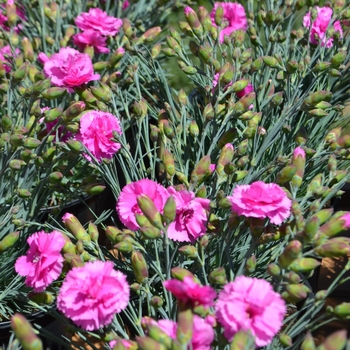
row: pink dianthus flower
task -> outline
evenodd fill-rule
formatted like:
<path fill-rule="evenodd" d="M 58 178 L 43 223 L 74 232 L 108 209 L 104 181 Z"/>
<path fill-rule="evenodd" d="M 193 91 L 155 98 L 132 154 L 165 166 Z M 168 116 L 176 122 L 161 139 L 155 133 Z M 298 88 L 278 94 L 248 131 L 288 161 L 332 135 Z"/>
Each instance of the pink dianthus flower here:
<path fill-rule="evenodd" d="M 169 195 L 164 187 L 154 181 L 147 179 L 141 179 L 141 180 L 131 183 L 125 186 L 121 191 L 117 205 L 117 209 L 119 217 L 123 224 L 128 228 L 132 230 L 137 230 L 139 226 L 136 221 L 135 214 L 142 214 L 142 212 L 138 205 L 137 201 L 137 197 L 143 194 L 148 196 L 152 200 L 156 207 L 158 211 L 162 212 L 164 206 L 167 199 Z"/>
<path fill-rule="evenodd" d="M 10 72 L 12 68 L 12 64 L 11 59 L 12 61 L 13 57 L 20 54 L 20 50 L 16 48 L 14 51 L 14 56 L 9 45 L 7 45 L 1 48 L 0 49 L 0 61 L 2 61 L 4 67 L 6 72 Z"/>
<path fill-rule="evenodd" d="M 196 350 L 209 350 L 212 348 L 210 346 L 213 341 L 215 336 L 213 328 L 208 317 L 204 319 L 197 315 L 193 315 L 193 335 L 190 343 L 188 346 L 189 349 Z M 142 320 L 142 323 L 147 323 L 158 327 L 166 334 L 172 339 L 176 340 L 177 336 L 177 330 L 178 326 L 177 323 L 171 320 L 164 319 L 157 321 L 145 316 Z"/>
<path fill-rule="evenodd" d="M 110 51 L 106 46 L 106 37 L 103 36 L 98 32 L 94 30 L 89 29 L 87 30 L 86 30 L 81 33 L 75 34 L 73 37 L 73 41 L 76 46 L 81 50 L 83 50 L 88 46 L 93 47 L 96 53 L 109 53 Z"/>
<path fill-rule="evenodd" d="M 240 4 L 232 2 L 225 3 L 223 2 L 215 2 L 214 7 L 211 12 L 210 16 L 212 20 L 212 24 L 216 27 L 215 18 L 216 11 L 219 6 L 223 7 L 224 13 L 224 21 L 226 22 L 221 25 L 223 28 L 226 23 L 227 25 L 225 28 L 221 30 L 219 38 L 221 44 L 224 42 L 224 37 L 229 35 L 233 32 L 237 30 L 246 30 L 248 25 L 248 24 L 244 7 Z"/>
<path fill-rule="evenodd" d="M 113 36 L 117 34 L 123 23 L 121 19 L 110 16 L 104 11 L 98 8 L 90 8 L 89 12 L 85 12 L 80 14 L 75 20 L 75 22 L 78 28 L 83 31 L 90 29 L 98 32 L 102 35 L 107 36 Z"/>
<path fill-rule="evenodd" d="M 209 307 L 213 305 L 216 294 L 215 290 L 209 286 L 202 286 L 193 281 L 191 277 L 187 276 L 181 281 L 174 279 L 168 280 L 163 282 L 164 286 L 168 290 L 181 302 L 185 304 L 188 304 L 193 307 L 196 306 L 201 305 L 205 307 Z"/>
<path fill-rule="evenodd" d="M 255 338 L 255 343 L 258 348 L 269 344 L 281 328 L 286 310 L 286 304 L 278 293 L 274 292 L 270 283 L 262 279 L 239 276 L 234 281 L 225 285 L 223 290 L 219 294 L 219 296 L 215 306 L 217 319 L 224 328 L 224 335 L 230 343 L 236 333 L 241 330 L 245 331 L 250 330 Z"/>
<path fill-rule="evenodd" d="M 208 219 L 207 212 L 209 209 L 210 200 L 197 197 L 196 198 L 194 192 L 185 190 L 176 191 L 174 187 L 167 188 L 168 193 L 174 197 L 176 204 L 176 216 L 174 222 L 170 223 L 168 230 L 168 237 L 174 241 L 185 242 L 195 242 L 200 237 L 204 235 L 206 231 L 206 227 Z"/>
<path fill-rule="evenodd" d="M 93 64 L 89 56 L 74 49 L 67 47 L 62 47 L 58 53 L 54 54 L 49 58 L 43 52 L 39 56 L 40 61 L 44 63 L 44 72 L 46 77 L 51 79 L 53 85 L 61 87 L 66 87 L 71 93 L 72 88 L 80 86 L 91 81 L 98 80 L 101 76 L 98 74 L 94 74 Z"/>
<path fill-rule="evenodd" d="M 78 132 L 75 136 L 77 140 L 81 141 L 85 146 L 98 161 L 100 161 L 104 158 L 110 159 L 121 148 L 120 144 L 112 140 L 114 137 L 113 132 L 120 134 L 122 134 L 120 123 L 117 117 L 107 112 L 93 110 L 83 114 L 80 120 L 80 127 Z M 91 160 L 90 157 L 86 155 L 87 159 Z"/>
<path fill-rule="evenodd" d="M 42 292 L 55 280 L 60 276 L 63 265 L 63 258 L 60 252 L 64 245 L 65 241 L 62 235 L 59 231 L 54 231 L 50 233 L 46 233 L 42 230 L 31 235 L 27 240 L 29 248 L 25 256 L 22 256 L 18 258 L 15 264 L 15 271 L 21 276 L 26 277 L 25 281 L 26 285 L 33 288 L 34 292 Z"/>
<path fill-rule="evenodd" d="M 316 45 L 320 43 L 321 46 L 325 46 L 329 48 L 333 46 L 333 37 L 329 38 L 326 37 L 327 28 L 328 29 L 332 27 L 331 21 L 333 12 L 331 8 L 327 7 L 321 7 L 315 6 L 318 14 L 316 19 L 311 23 L 311 13 L 309 12 L 305 15 L 303 19 L 303 26 L 309 29 L 311 25 L 310 36 L 310 42 Z M 333 25 L 334 30 L 339 32 L 342 38 L 343 33 L 341 25 L 339 21 L 335 21 Z M 315 38 L 316 33 L 319 39 Z"/>
<path fill-rule="evenodd" d="M 72 320 L 77 325 L 86 330 L 91 331 L 107 325 L 112 322 L 114 314 L 119 313 L 127 307 L 129 301 L 130 289 L 125 275 L 121 272 L 113 269 L 113 262 L 108 262 L 98 261 L 88 262 L 83 267 L 76 267 L 69 271 L 62 285 L 57 298 L 57 304 L 58 308 L 64 315 Z"/>
<path fill-rule="evenodd" d="M 232 202 L 232 210 L 238 214 L 248 217 L 253 217 L 263 219 L 267 217 L 274 224 L 279 225 L 290 216 L 291 201 L 281 187 L 273 183 L 267 184 L 261 181 L 257 181 L 249 185 L 237 185 L 233 191 L 232 196 L 226 197 Z"/>
<path fill-rule="evenodd" d="M 124 0 L 122 6 L 122 10 L 126 10 L 130 5 L 129 1 L 128 0 Z"/>

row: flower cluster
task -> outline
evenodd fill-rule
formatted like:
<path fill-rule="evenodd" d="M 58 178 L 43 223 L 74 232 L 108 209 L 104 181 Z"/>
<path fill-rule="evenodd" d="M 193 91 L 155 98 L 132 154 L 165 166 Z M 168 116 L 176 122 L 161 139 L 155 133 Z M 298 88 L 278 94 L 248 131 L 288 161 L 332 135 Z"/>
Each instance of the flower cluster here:
<path fill-rule="evenodd" d="M 80 49 L 83 50 L 87 47 L 93 47 L 96 53 L 108 53 L 111 51 L 105 46 L 107 45 L 106 41 L 108 36 L 114 36 L 118 33 L 120 28 L 122 25 L 122 20 L 114 17 L 108 16 L 108 14 L 99 8 L 90 8 L 88 12 L 81 13 L 75 20 L 77 26 L 82 32 L 75 35 L 73 37 L 74 44 Z"/>
<path fill-rule="evenodd" d="M 53 85 L 60 87 L 66 87 L 72 93 L 73 88 L 81 86 L 91 81 L 100 79 L 100 75 L 94 73 L 93 65 L 91 59 L 87 54 L 83 54 L 72 48 L 67 47 L 65 48 L 61 48 L 58 53 L 56 53 L 49 57 L 43 53 L 40 54 L 38 58 L 44 65 L 44 72 L 46 77 L 50 78 Z"/>

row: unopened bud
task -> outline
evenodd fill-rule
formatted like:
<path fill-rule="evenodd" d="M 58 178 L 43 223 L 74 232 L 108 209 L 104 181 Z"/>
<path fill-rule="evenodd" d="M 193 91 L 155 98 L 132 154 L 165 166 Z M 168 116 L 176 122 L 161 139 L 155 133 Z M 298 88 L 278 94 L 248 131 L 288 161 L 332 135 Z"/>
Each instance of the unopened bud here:
<path fill-rule="evenodd" d="M 35 333 L 33 329 L 30 324 L 24 316 L 16 312 L 11 318 L 11 327 L 15 335 L 19 342 L 22 346 L 24 350 L 42 350 L 43 346 L 42 342 L 38 336 Z"/>
<path fill-rule="evenodd" d="M 15 245 L 19 238 L 19 233 L 18 231 L 7 234 L 5 237 L 4 236 L 0 242 L 0 253 L 1 253 L 9 249 Z"/>
<path fill-rule="evenodd" d="M 176 279 L 182 281 L 183 281 L 185 277 L 189 277 L 193 279 L 194 281 L 195 277 L 191 272 L 186 269 L 178 267 L 176 267 L 171 269 L 171 276 Z"/>
<path fill-rule="evenodd" d="M 147 280 L 149 276 L 147 263 L 142 253 L 138 251 L 133 251 L 131 257 L 131 261 L 132 267 L 136 281 L 141 284 L 146 280 Z"/>
<path fill-rule="evenodd" d="M 199 37 L 202 37 L 203 33 L 203 28 L 196 14 L 192 8 L 188 6 L 186 6 L 184 10 L 185 16 L 186 19 L 194 34 Z"/>
<path fill-rule="evenodd" d="M 162 221 L 161 215 L 153 202 L 147 195 L 142 194 L 137 197 L 137 201 L 138 205 L 142 212 L 150 222 L 152 225 L 161 230 L 164 228 Z"/>
<path fill-rule="evenodd" d="M 67 230 L 74 235 L 74 236 L 77 240 L 81 240 L 84 244 L 89 243 L 90 243 L 91 239 L 89 235 L 79 221 L 73 214 L 67 213 L 62 217 L 62 221 Z"/>
<path fill-rule="evenodd" d="M 295 240 L 293 240 L 288 244 L 279 258 L 279 262 L 282 268 L 285 268 L 289 266 L 294 260 L 298 258 L 302 251 L 302 245 L 299 241 Z"/>
<path fill-rule="evenodd" d="M 227 283 L 227 279 L 225 270 L 223 267 L 219 267 L 211 272 L 209 275 L 209 280 L 212 285 L 220 285 L 222 286 L 226 284 Z"/>

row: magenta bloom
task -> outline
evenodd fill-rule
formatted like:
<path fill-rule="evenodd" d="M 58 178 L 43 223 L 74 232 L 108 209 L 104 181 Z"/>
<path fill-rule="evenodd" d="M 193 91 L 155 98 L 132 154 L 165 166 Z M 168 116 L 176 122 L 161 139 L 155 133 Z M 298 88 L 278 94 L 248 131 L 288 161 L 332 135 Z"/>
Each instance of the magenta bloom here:
<path fill-rule="evenodd" d="M 130 5 L 129 1 L 128 0 L 124 0 L 122 6 L 122 10 L 126 10 Z"/>
<path fill-rule="evenodd" d="M 69 318 L 77 325 L 86 330 L 90 331 L 95 330 L 112 322 L 114 314 L 119 313 L 127 307 L 129 301 L 130 289 L 126 277 L 122 272 L 114 270 L 112 262 L 95 261 L 88 262 L 82 267 L 76 267 L 69 271 L 61 287 L 57 300 L 58 309 L 63 312 L 65 316 Z"/>
<path fill-rule="evenodd" d="M 40 61 L 44 63 L 44 72 L 46 77 L 51 79 L 53 85 L 61 87 L 67 87 L 72 92 L 72 88 L 80 86 L 91 81 L 98 80 L 101 76 L 98 74 L 94 74 L 93 65 L 90 57 L 86 54 L 81 53 L 74 49 L 67 47 L 62 47 L 58 53 L 54 54 L 49 58 L 45 54 L 41 53 L 39 56 Z"/>
<path fill-rule="evenodd" d="M 119 217 L 123 224 L 128 228 L 132 230 L 136 230 L 140 228 L 136 221 L 135 214 L 143 214 L 137 203 L 137 197 L 143 194 L 148 196 L 152 200 L 156 207 L 158 211 L 162 212 L 166 201 L 169 196 L 165 188 L 159 184 L 154 181 L 147 179 L 141 179 L 141 180 L 131 183 L 125 186 L 121 191 L 117 205 L 117 209 Z"/>
<path fill-rule="evenodd" d="M 254 92 L 254 88 L 253 88 L 252 84 L 249 83 L 244 89 L 236 93 L 236 95 L 238 98 L 242 98 L 244 96 L 253 92 Z"/>
<path fill-rule="evenodd" d="M 33 288 L 34 292 L 42 292 L 55 280 L 60 276 L 63 265 L 63 258 L 60 253 L 65 243 L 65 241 L 62 235 L 58 230 L 48 234 L 43 231 L 39 231 L 31 235 L 27 240 L 29 247 L 26 255 L 18 258 L 15 264 L 15 271 L 21 276 L 26 277 L 25 281 L 26 285 Z"/>
<path fill-rule="evenodd" d="M 194 282 L 191 277 L 187 276 L 181 281 L 174 279 L 168 280 L 163 283 L 166 289 L 170 291 L 180 302 L 194 306 L 201 305 L 205 307 L 209 307 L 213 305 L 216 294 L 215 290 L 209 286 L 202 286 Z"/>
<path fill-rule="evenodd" d="M 248 217 L 253 217 L 263 219 L 268 217 L 272 223 L 279 225 L 290 216 L 290 211 L 292 202 L 291 201 L 281 187 L 273 183 L 267 184 L 261 181 L 257 181 L 249 185 L 237 185 L 233 192 L 232 196 L 228 196 L 228 197 L 232 204 L 232 210 L 238 214 Z"/>
<path fill-rule="evenodd" d="M 211 12 L 210 16 L 212 20 L 212 24 L 216 27 L 215 18 L 215 14 L 218 7 L 221 6 L 224 11 L 224 23 L 222 24 L 222 28 L 226 22 L 227 26 L 221 30 L 219 38 L 221 43 L 225 42 L 224 41 L 224 37 L 229 35 L 233 32 L 237 30 L 246 30 L 248 25 L 244 7 L 240 4 L 232 2 L 225 3 L 223 2 L 215 2 L 214 7 Z"/>
<path fill-rule="evenodd" d="M 103 158 L 110 159 L 121 148 L 120 144 L 112 140 L 114 136 L 113 132 L 120 134 L 122 134 L 120 123 L 117 117 L 107 112 L 92 110 L 82 115 L 80 122 L 80 127 L 79 131 L 76 135 L 76 139 L 82 142 L 95 158 L 99 161 Z M 86 158 L 90 160 L 89 156 Z"/>
<path fill-rule="evenodd" d="M 8 19 L 6 15 L 6 4 L 2 4 L 1 6 L 0 4 L 0 25 L 4 30 L 9 32 L 12 28 L 8 27 L 7 22 Z M 16 4 L 16 13 L 18 17 L 19 18 L 24 21 L 28 20 L 23 9 L 21 5 L 17 3 Z M 23 27 L 22 24 L 19 24 L 14 27 L 14 31 L 18 34 Z M 10 5 L 14 4 L 14 1 L 10 0 L 6 3 Z"/>
<path fill-rule="evenodd" d="M 209 316 L 205 319 L 202 318 L 195 314 L 193 320 L 193 336 L 191 340 L 191 345 L 188 347 L 194 350 L 211 350 L 210 346 L 213 341 L 215 336 L 214 332 L 213 327 L 209 320 Z M 176 322 L 167 319 L 163 319 L 156 321 L 148 317 L 144 317 L 141 322 L 144 323 L 154 325 L 158 327 L 166 334 L 172 339 L 176 340 L 176 335 L 178 326 Z"/>
<path fill-rule="evenodd" d="M 106 12 L 98 8 L 90 8 L 89 12 L 85 12 L 80 14 L 75 20 L 75 22 L 78 28 L 83 31 L 90 29 L 98 32 L 102 35 L 107 36 L 113 36 L 117 34 L 123 23 L 121 19 L 109 16 Z"/>
<path fill-rule="evenodd" d="M 305 15 L 303 19 L 303 26 L 310 29 L 310 42 L 316 45 L 320 43 L 321 46 L 325 46 L 329 48 L 333 46 L 333 38 L 326 38 L 326 31 L 332 27 L 332 22 L 331 24 L 332 16 L 333 12 L 331 8 L 327 7 L 321 7 L 315 6 L 318 13 L 317 17 L 314 22 L 311 23 L 311 13 L 309 12 Z M 339 32 L 342 38 L 343 33 L 341 25 L 339 21 L 335 21 L 333 25 L 334 30 Z M 317 33 L 318 39 L 315 36 Z"/>
<path fill-rule="evenodd" d="M 9 72 L 12 70 L 12 63 L 13 53 L 11 52 L 11 48 L 9 45 L 3 46 L 5 47 L 0 48 L 0 61 L 2 61 L 4 67 L 6 72 L 8 73 Z M 16 48 L 14 52 L 15 57 L 16 56 L 20 54 L 20 50 Z"/>
<path fill-rule="evenodd" d="M 73 41 L 76 46 L 81 50 L 83 50 L 88 46 L 93 47 L 95 52 L 98 53 L 109 53 L 110 51 L 106 46 L 106 37 L 102 36 L 99 32 L 89 29 L 81 33 L 75 34 L 73 37 Z"/>
<path fill-rule="evenodd" d="M 200 237 L 204 235 L 206 231 L 208 218 L 207 217 L 207 212 L 209 209 L 210 200 L 196 197 L 194 193 L 186 190 L 177 191 L 172 187 L 167 188 L 168 193 L 174 197 L 176 204 L 176 214 L 175 221 L 170 224 L 168 228 L 168 237 L 174 241 L 185 242 L 195 242 Z"/>
<path fill-rule="evenodd" d="M 217 302 L 215 306 L 217 319 L 224 328 L 224 335 L 228 341 L 232 341 L 233 336 L 240 330 L 250 330 L 255 337 L 255 342 L 257 347 L 268 345 L 281 328 L 286 310 L 286 304 L 279 294 L 273 291 L 271 284 L 263 279 L 251 278 L 243 276 L 239 276 L 234 281 L 225 285 L 223 290 L 219 294 Z"/>

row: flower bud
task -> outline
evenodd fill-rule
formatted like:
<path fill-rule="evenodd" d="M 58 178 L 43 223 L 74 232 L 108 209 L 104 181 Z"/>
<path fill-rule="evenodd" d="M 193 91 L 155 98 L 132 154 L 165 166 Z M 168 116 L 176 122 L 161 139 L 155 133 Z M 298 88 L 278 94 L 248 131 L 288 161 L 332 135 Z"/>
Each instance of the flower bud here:
<path fill-rule="evenodd" d="M 140 42 L 144 42 L 143 41 L 147 43 L 151 43 L 156 40 L 156 39 L 162 31 L 160 27 L 155 27 L 148 29 L 140 38 Z"/>
<path fill-rule="evenodd" d="M 164 206 L 163 213 L 163 218 L 165 223 L 168 224 L 169 224 L 175 220 L 176 214 L 176 202 L 173 196 L 169 196 Z"/>
<path fill-rule="evenodd" d="M 312 216 L 311 218 L 306 221 L 304 228 L 304 235 L 307 240 L 307 241 L 311 241 L 313 239 L 317 232 L 320 226 L 320 219 L 316 216 Z"/>
<path fill-rule="evenodd" d="M 188 344 L 191 339 L 192 339 L 193 331 L 193 316 L 192 309 L 190 308 L 184 308 L 182 311 L 180 307 L 180 310 L 178 311 L 177 320 L 178 325 L 177 332 L 177 338 L 178 342 L 182 345 L 182 348 L 184 348 L 184 345 Z"/>
<path fill-rule="evenodd" d="M 331 62 L 333 67 L 337 67 L 338 68 L 341 64 L 345 62 L 347 56 L 347 52 L 345 51 L 341 51 L 343 52 L 339 52 L 336 54 L 331 58 Z"/>
<path fill-rule="evenodd" d="M 53 303 L 54 299 L 53 294 L 48 292 L 43 292 L 37 293 L 31 292 L 27 295 L 30 300 L 33 301 L 38 304 L 44 304 L 49 305 Z"/>
<path fill-rule="evenodd" d="M 263 56 L 262 59 L 265 64 L 269 67 L 271 68 L 275 68 L 279 66 L 279 64 L 276 58 L 269 56 Z"/>
<path fill-rule="evenodd" d="M 155 308 L 156 309 L 160 308 L 160 306 L 161 308 L 164 302 L 162 298 L 158 296 L 153 296 L 150 301 L 151 306 Z"/>
<path fill-rule="evenodd" d="M 185 16 L 186 19 L 194 34 L 199 37 L 201 38 L 203 34 L 203 28 L 196 14 L 193 9 L 188 6 L 186 6 L 184 10 Z"/>
<path fill-rule="evenodd" d="M 210 168 L 211 162 L 210 157 L 209 155 L 201 158 L 195 167 L 191 174 L 191 182 L 195 183 L 200 184 L 205 181 L 205 179 L 209 176 L 210 172 Z"/>
<path fill-rule="evenodd" d="M 240 171 L 235 171 L 234 174 L 233 179 L 236 183 L 237 182 L 241 180 L 244 179 L 249 172 L 250 171 L 244 170 Z"/>
<path fill-rule="evenodd" d="M 158 43 L 154 45 L 151 50 L 151 55 L 152 59 L 154 59 L 158 57 L 161 51 L 161 45 L 162 44 Z"/>
<path fill-rule="evenodd" d="M 18 231 L 7 234 L 5 237 L 4 236 L 0 242 L 0 253 L 2 253 L 14 246 L 17 241 L 18 241 L 19 237 L 19 231 Z"/>
<path fill-rule="evenodd" d="M 327 223 L 320 227 L 319 232 L 324 235 L 328 237 L 332 237 L 350 228 L 350 212 L 340 211 L 335 214 Z M 332 210 L 328 210 L 328 212 L 323 212 L 325 216 L 326 215 L 330 215 Z"/>
<path fill-rule="evenodd" d="M 62 221 L 66 229 L 71 233 L 72 233 L 77 240 L 81 240 L 84 244 L 89 243 L 90 243 L 91 239 L 87 232 L 86 232 L 84 228 L 79 221 L 73 214 L 67 213 L 62 217 Z"/>
<path fill-rule="evenodd" d="M 296 165 L 292 164 L 290 165 L 288 165 L 281 169 L 281 170 L 277 175 L 276 183 L 279 184 L 283 184 L 292 180 L 293 177 L 296 173 L 297 169 Z"/>
<path fill-rule="evenodd" d="M 188 258 L 196 259 L 198 256 L 198 252 L 196 248 L 194 246 L 190 245 L 187 245 L 183 246 L 178 249 L 180 253 L 181 253 Z"/>
<path fill-rule="evenodd" d="M 161 230 L 165 228 L 164 227 L 162 221 L 161 215 L 155 206 L 153 202 L 147 195 L 141 194 L 141 195 L 137 197 L 137 202 L 142 212 L 150 222 L 152 225 Z"/>
<path fill-rule="evenodd" d="M 144 239 L 156 239 L 160 237 L 161 235 L 161 231 L 157 228 L 153 226 L 147 225 L 146 226 L 142 226 L 140 229 L 141 234 Z"/>
<path fill-rule="evenodd" d="M 117 227 L 111 226 L 107 226 L 105 229 L 105 233 L 108 239 L 113 243 L 117 243 L 117 237 L 118 235 L 122 235 L 122 231 L 120 231 Z"/>
<path fill-rule="evenodd" d="M 290 284 L 286 286 L 286 290 L 290 298 L 296 302 L 298 302 L 307 298 L 307 295 L 310 291 L 310 289 L 304 285 L 302 284 Z"/>
<path fill-rule="evenodd" d="M 245 350 L 254 349 L 255 347 L 255 342 L 254 338 L 249 330 L 245 331 L 246 330 L 240 330 L 234 334 L 232 341 L 231 340 L 230 350 Z"/>
<path fill-rule="evenodd" d="M 167 350 L 166 346 L 163 345 L 159 343 L 155 340 L 149 337 L 138 337 L 137 335 L 136 340 L 136 341 L 140 350 Z"/>
<path fill-rule="evenodd" d="M 328 113 L 322 109 L 313 109 L 308 112 L 308 113 L 310 116 L 315 117 L 321 118 L 329 115 L 328 114 Z"/>
<path fill-rule="evenodd" d="M 65 121 L 71 121 L 75 118 L 79 116 L 85 109 L 86 106 L 84 102 L 80 101 L 78 101 L 73 103 L 66 109 L 66 110 L 63 115 L 64 122 Z"/>
<path fill-rule="evenodd" d="M 19 197 L 25 199 L 31 197 L 31 192 L 25 189 L 17 189 L 17 193 Z"/>
<path fill-rule="evenodd" d="M 51 100 L 58 98 L 62 96 L 67 92 L 66 88 L 57 87 L 53 87 L 41 92 L 42 97 L 46 99 Z"/>
<path fill-rule="evenodd" d="M 292 164 L 296 166 L 296 172 L 293 176 L 291 182 L 294 188 L 299 188 L 301 185 L 304 174 L 305 169 L 306 157 L 305 151 L 299 146 L 294 150 L 292 160 Z"/>
<path fill-rule="evenodd" d="M 76 140 L 68 140 L 65 142 L 67 146 L 68 146 L 71 151 L 78 153 L 82 152 L 84 150 L 84 146 L 83 145 L 80 141 Z"/>
<path fill-rule="evenodd" d="M 153 142 L 157 142 L 158 138 L 158 137 L 160 130 L 159 128 L 151 124 L 150 127 L 151 131 L 150 132 L 150 137 Z"/>
<path fill-rule="evenodd" d="M 323 244 L 315 248 L 315 251 L 319 256 L 324 257 L 331 257 L 329 258 L 335 257 L 348 256 L 350 252 L 350 247 L 348 243 L 344 239 L 344 242 L 341 241 L 335 238 L 332 238 L 327 241 Z"/>
<path fill-rule="evenodd" d="M 219 267 L 211 272 L 209 275 L 209 282 L 213 285 L 217 285 L 222 286 L 226 284 L 227 283 L 227 279 L 225 270 L 223 267 Z"/>
<path fill-rule="evenodd" d="M 288 272 L 283 275 L 283 279 L 289 283 L 296 284 L 296 283 L 300 283 L 302 280 L 300 276 L 295 272 L 291 271 L 289 272 Z"/>
<path fill-rule="evenodd" d="M 323 101 L 330 102 L 330 101 L 332 98 L 332 93 L 328 91 L 321 90 L 311 94 L 305 99 L 301 108 L 303 109 L 307 109 L 311 108 L 317 104 Z"/>
<path fill-rule="evenodd" d="M 194 67 L 190 66 L 186 66 L 182 68 L 182 70 L 185 74 L 189 75 L 193 75 L 197 73 L 197 69 Z"/>
<path fill-rule="evenodd" d="M 36 139 L 31 137 L 28 137 L 23 140 L 23 146 L 26 148 L 30 149 L 34 149 L 38 147 L 42 144 L 42 142 Z"/>
<path fill-rule="evenodd" d="M 279 338 L 280 342 L 283 347 L 291 347 L 293 344 L 292 339 L 288 334 L 282 333 L 280 335 L 279 333 Z"/>
<path fill-rule="evenodd" d="M 60 172 L 53 172 L 49 174 L 48 178 L 50 183 L 55 184 L 57 184 L 61 182 L 63 178 L 63 174 Z"/>
<path fill-rule="evenodd" d="M 173 156 L 169 150 L 165 149 L 163 152 L 162 159 L 165 169 L 166 172 L 171 176 L 173 176 L 175 173 L 175 162 Z"/>
<path fill-rule="evenodd" d="M 290 264 L 288 268 L 293 271 L 295 272 L 302 273 L 307 273 L 312 271 L 316 269 L 321 264 L 320 261 L 317 260 L 312 258 L 301 258 L 295 260 Z"/>
<path fill-rule="evenodd" d="M 255 271 L 256 265 L 256 257 L 257 256 L 253 255 L 247 259 L 246 263 L 245 268 L 248 273 L 253 273 Z"/>
<path fill-rule="evenodd" d="M 302 251 L 302 245 L 299 241 L 295 240 L 293 240 L 288 244 L 279 258 L 279 264 L 280 264 L 282 268 L 287 268 L 294 260 L 298 258 Z"/>
<path fill-rule="evenodd" d="M 16 70 L 12 73 L 14 79 L 17 83 L 21 81 L 26 77 L 28 70 L 28 64 L 29 63 L 25 62 Z"/>
<path fill-rule="evenodd" d="M 90 236 L 91 240 L 97 243 L 99 236 L 99 232 L 97 227 L 94 223 L 90 221 L 88 227 L 88 233 Z"/>
<path fill-rule="evenodd" d="M 149 275 L 148 271 L 148 267 L 145 259 L 142 253 L 138 251 L 133 251 L 131 257 L 131 263 L 132 267 L 135 277 L 136 281 L 141 284 L 148 279 Z"/>
<path fill-rule="evenodd" d="M 223 176 L 225 175 L 224 170 L 224 168 L 226 164 L 231 162 L 233 158 L 234 154 L 234 149 L 231 143 L 227 143 L 221 150 L 219 158 L 216 169 L 216 173 L 217 171 L 218 175 Z"/>
<path fill-rule="evenodd" d="M 192 120 L 190 123 L 189 127 L 189 131 L 190 135 L 194 137 L 195 138 L 197 138 L 199 134 L 199 129 L 198 125 L 195 120 Z"/>
<path fill-rule="evenodd" d="M 133 247 L 132 243 L 124 241 L 122 242 L 120 242 L 114 246 L 117 250 L 123 253 L 128 253 L 132 252 L 134 248 Z"/>
<path fill-rule="evenodd" d="M 24 350 L 43 350 L 43 345 L 40 339 L 35 333 L 33 329 L 30 324 L 24 316 L 16 312 L 11 318 L 11 327 L 15 335 L 19 342 L 22 346 Z"/>
<path fill-rule="evenodd" d="M 316 347 L 313 336 L 310 331 L 308 331 L 302 344 L 301 345 L 301 350 L 316 350 Z"/>
<path fill-rule="evenodd" d="M 334 312 L 335 316 L 340 317 L 338 318 L 344 319 L 348 318 L 350 315 L 350 303 L 348 302 L 344 302 L 340 304 L 339 304 L 334 308 Z"/>
<path fill-rule="evenodd" d="M 179 23 L 179 27 L 182 32 L 188 37 L 193 37 L 194 35 L 194 34 L 190 26 L 187 22 L 181 21 Z"/>
<path fill-rule="evenodd" d="M 183 281 L 185 277 L 190 277 L 194 280 L 195 280 L 195 276 L 189 271 L 186 269 L 178 267 L 176 267 L 171 269 L 171 274 L 172 278 L 174 278 L 178 280 Z"/>

